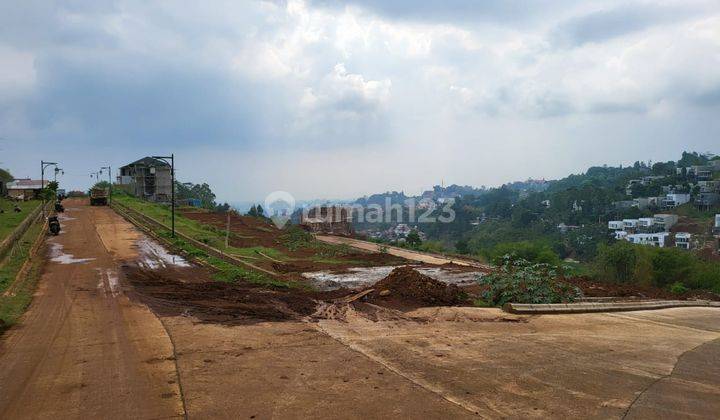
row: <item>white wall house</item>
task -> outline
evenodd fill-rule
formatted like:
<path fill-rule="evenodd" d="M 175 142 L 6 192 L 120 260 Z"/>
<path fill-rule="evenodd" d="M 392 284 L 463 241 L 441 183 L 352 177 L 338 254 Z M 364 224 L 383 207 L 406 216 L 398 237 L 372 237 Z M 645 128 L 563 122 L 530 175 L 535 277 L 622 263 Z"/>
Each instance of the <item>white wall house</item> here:
<path fill-rule="evenodd" d="M 624 239 L 626 238 L 628 234 L 626 231 L 622 230 L 616 230 L 614 233 L 615 239 L 617 240 Z"/>
<path fill-rule="evenodd" d="M 653 218 L 642 218 L 638 219 L 638 227 L 641 228 L 652 228 L 655 223 L 655 219 Z"/>
<path fill-rule="evenodd" d="M 623 230 L 625 226 L 624 225 L 623 221 L 609 221 L 608 224 L 608 229 L 613 230 Z"/>
<path fill-rule="evenodd" d="M 648 245 L 658 247 L 664 247 L 666 240 L 670 233 L 664 232 L 660 232 L 658 233 L 647 233 L 629 234 L 624 238 L 632 243 L 644 245 Z"/>
<path fill-rule="evenodd" d="M 690 194 L 685 194 L 671 193 L 667 194 L 662 204 L 665 207 L 674 207 L 690 202 Z"/>
<path fill-rule="evenodd" d="M 679 232 L 675 234 L 675 246 L 679 248 L 687 249 L 691 249 L 692 245 L 691 244 L 692 235 L 690 233 L 684 232 Z"/>
<path fill-rule="evenodd" d="M 636 219 L 623 219 L 624 229 L 633 229 L 637 228 L 638 222 L 638 220 Z"/>

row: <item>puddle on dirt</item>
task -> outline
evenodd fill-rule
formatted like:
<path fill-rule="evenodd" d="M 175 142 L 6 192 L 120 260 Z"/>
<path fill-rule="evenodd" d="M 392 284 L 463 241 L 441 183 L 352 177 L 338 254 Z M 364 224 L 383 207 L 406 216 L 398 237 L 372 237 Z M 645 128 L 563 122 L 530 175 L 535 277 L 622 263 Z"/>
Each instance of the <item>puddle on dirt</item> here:
<path fill-rule="evenodd" d="M 63 245 L 58 243 L 50 243 L 50 260 L 62 264 L 76 264 L 85 263 L 93 260 L 96 258 L 76 258 L 71 254 L 67 254 L 63 252 Z"/>
<path fill-rule="evenodd" d="M 114 297 L 117 297 L 120 293 L 120 289 L 119 278 L 116 270 L 112 269 L 107 269 L 97 268 L 96 270 L 99 276 L 99 281 L 97 287 L 100 291 L 106 295 L 109 293 Z"/>
<path fill-rule="evenodd" d="M 371 285 L 388 276 L 397 266 L 380 266 L 378 267 L 362 267 L 350 268 L 342 272 L 336 273 L 329 271 L 307 272 L 302 274 L 303 277 L 309 280 L 312 285 L 320 290 L 335 290 L 343 287 L 353 289 L 357 289 Z M 447 269 L 440 267 L 413 267 L 419 272 L 439 281 L 449 284 L 454 284 L 460 286 L 473 284 L 479 275 L 484 275 L 480 272 L 461 272 Z"/>
<path fill-rule="evenodd" d="M 167 250 L 157 243 L 148 239 L 144 238 L 137 241 L 137 245 L 140 252 L 140 258 L 139 265 L 143 267 L 152 269 L 165 268 L 168 266 L 189 267 L 190 265 L 183 257 L 169 253 Z"/>
<path fill-rule="evenodd" d="M 64 222 L 64 221 L 77 220 L 77 218 L 68 216 L 63 214 L 58 214 L 57 216 L 59 221 Z"/>

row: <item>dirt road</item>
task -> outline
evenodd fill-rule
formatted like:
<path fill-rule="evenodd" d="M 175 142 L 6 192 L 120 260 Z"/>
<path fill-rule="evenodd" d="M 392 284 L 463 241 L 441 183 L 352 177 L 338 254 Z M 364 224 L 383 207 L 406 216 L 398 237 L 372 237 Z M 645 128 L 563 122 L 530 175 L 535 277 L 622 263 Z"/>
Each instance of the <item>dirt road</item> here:
<path fill-rule="evenodd" d="M 11 419 L 34 418 L 157 418 L 180 417 L 184 415 L 178 384 L 171 343 L 160 321 L 143 305 L 130 302 L 121 287 L 120 264 L 138 259 L 138 251 L 135 245 L 139 234 L 107 207 L 90 207 L 80 200 L 65 200 L 67 211 L 62 217 L 63 234 L 47 240 L 48 262 L 32 304 L 17 326 L 8 331 L 0 340 L 0 418 Z"/>
<path fill-rule="evenodd" d="M 439 265 L 452 263 L 457 265 L 474 267 L 490 271 L 492 267 L 478 262 L 462 259 L 458 259 L 435 254 L 425 253 L 392 246 L 386 246 L 387 253 L 396 256 L 410 260 L 430 264 Z M 354 248 L 372 252 L 379 252 L 379 244 L 367 241 L 344 237 L 327 235 L 316 235 L 316 238 L 321 241 L 337 245 L 347 245 Z"/>

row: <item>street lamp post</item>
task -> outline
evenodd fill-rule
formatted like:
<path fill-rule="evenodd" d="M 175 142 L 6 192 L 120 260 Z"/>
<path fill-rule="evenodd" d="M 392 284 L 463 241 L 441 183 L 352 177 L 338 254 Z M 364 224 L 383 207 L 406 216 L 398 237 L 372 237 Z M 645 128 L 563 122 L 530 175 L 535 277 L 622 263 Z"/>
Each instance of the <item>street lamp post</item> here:
<path fill-rule="evenodd" d="M 56 166 L 54 170 L 54 181 L 57 182 L 57 178 L 58 172 L 61 172 L 63 176 L 64 174 L 64 170 L 61 169 L 63 168 L 59 168 Z"/>
<path fill-rule="evenodd" d="M 108 173 L 109 191 L 109 203 L 113 202 L 112 201 L 112 190 L 111 171 L 111 167 L 109 166 L 105 166 L 107 167 L 101 167 L 100 173 L 102 170 L 107 169 Z"/>
<path fill-rule="evenodd" d="M 45 207 L 45 203 L 44 186 L 44 171 L 47 167 L 55 165 L 56 169 L 57 169 L 57 163 L 53 162 L 48 162 L 41 160 L 41 189 L 42 207 L 42 211 L 44 219 L 46 216 Z"/>
<path fill-rule="evenodd" d="M 161 160 L 166 163 L 168 163 L 166 159 L 170 159 L 171 173 L 171 227 L 171 234 L 174 239 L 175 235 L 175 193 L 174 162 L 174 153 L 169 156 L 151 156 L 155 159 Z"/>

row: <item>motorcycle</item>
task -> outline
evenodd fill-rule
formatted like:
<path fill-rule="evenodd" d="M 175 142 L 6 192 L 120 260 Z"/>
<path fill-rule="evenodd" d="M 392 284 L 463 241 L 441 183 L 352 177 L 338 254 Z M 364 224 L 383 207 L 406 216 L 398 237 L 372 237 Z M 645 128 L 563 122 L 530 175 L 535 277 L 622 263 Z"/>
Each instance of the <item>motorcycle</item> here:
<path fill-rule="evenodd" d="M 50 232 L 54 235 L 58 235 L 59 234 L 61 229 L 59 221 L 57 216 L 49 216 L 48 219 L 48 228 Z"/>
<path fill-rule="evenodd" d="M 60 213 L 64 212 L 64 206 L 58 202 L 56 202 L 54 207 L 56 212 L 60 212 Z"/>

